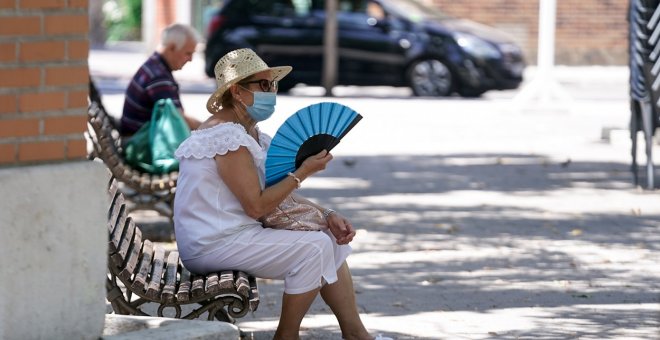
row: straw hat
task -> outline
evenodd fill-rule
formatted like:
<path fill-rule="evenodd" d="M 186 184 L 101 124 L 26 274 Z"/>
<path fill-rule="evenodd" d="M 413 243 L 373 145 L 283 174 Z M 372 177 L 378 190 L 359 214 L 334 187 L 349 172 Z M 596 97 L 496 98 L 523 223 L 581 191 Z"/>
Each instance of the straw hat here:
<path fill-rule="evenodd" d="M 252 50 L 248 48 L 243 48 L 232 51 L 223 56 L 216 64 L 214 68 L 215 77 L 217 84 L 217 89 L 207 101 L 207 110 L 210 112 L 216 112 L 221 106 L 221 99 L 226 90 L 232 85 L 257 73 L 268 70 L 272 71 L 273 80 L 280 80 L 292 70 L 291 66 L 270 67 Z"/>

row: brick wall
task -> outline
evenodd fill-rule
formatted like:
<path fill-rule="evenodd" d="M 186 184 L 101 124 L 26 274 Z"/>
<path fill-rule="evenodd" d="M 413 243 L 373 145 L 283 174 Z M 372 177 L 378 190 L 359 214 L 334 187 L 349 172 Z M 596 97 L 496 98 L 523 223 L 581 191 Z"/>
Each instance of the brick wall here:
<path fill-rule="evenodd" d="M 555 63 L 569 65 L 627 65 L 627 36 L 628 28 L 626 20 L 628 0 L 556 0 L 557 6 L 555 46 Z M 466 1 L 444 0 L 426 0 L 444 12 L 453 16 L 470 19 L 501 29 L 508 33 L 523 47 L 529 64 L 535 64 L 537 59 L 539 4 L 539 0 L 474 0 Z"/>
<path fill-rule="evenodd" d="M 160 42 L 161 36 L 161 32 L 169 25 L 177 22 L 176 7 L 176 0 L 161 0 L 157 1 L 156 0 L 155 21 L 156 26 L 155 29 L 156 34 L 155 39 L 156 46 Z"/>
<path fill-rule="evenodd" d="M 88 32 L 88 0 L 0 0 L 0 166 L 7 166 L 75 160 L 83 159 L 86 155 L 86 144 L 83 133 L 86 129 L 86 115 L 89 71 L 87 61 L 89 51 Z"/>

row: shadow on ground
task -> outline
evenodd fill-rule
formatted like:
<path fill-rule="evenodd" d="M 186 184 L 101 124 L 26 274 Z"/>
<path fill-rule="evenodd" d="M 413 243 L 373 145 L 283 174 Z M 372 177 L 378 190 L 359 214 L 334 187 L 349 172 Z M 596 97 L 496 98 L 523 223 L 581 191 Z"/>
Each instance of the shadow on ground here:
<path fill-rule="evenodd" d="M 657 193 L 640 191 L 634 187 L 628 164 L 570 161 L 555 163 L 543 156 L 512 154 L 454 154 L 437 156 L 336 157 L 327 169 L 305 183 L 300 193 L 324 205 L 332 206 L 351 219 L 360 230 L 350 259 L 360 308 L 364 314 L 393 319 L 437 313 L 439 328 L 451 323 L 441 315 L 464 314 L 490 316 L 529 307 L 536 325 L 513 331 L 495 331 L 485 338 L 525 338 L 544 339 L 589 337 L 594 338 L 617 338 L 627 329 L 659 327 L 660 275 L 657 270 L 647 270 L 657 265 L 660 246 L 660 202 Z M 261 303 L 258 311 L 238 322 L 276 321 L 280 310 L 281 282 L 260 280 Z M 340 339 L 337 325 L 320 325 L 304 331 L 309 339 Z M 146 225 L 145 234 L 166 235 L 172 229 L 162 224 Z M 275 327 L 264 330 L 248 328 L 248 334 L 255 339 L 271 338 Z M 415 333 L 388 331 L 387 335 L 401 339 L 436 338 Z M 307 315 L 328 315 L 332 313 L 318 300 Z"/>

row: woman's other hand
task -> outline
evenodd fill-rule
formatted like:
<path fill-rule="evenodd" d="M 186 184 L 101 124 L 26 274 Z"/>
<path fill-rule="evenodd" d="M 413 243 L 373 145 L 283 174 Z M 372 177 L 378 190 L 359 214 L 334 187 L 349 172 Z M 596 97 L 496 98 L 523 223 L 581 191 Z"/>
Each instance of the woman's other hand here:
<path fill-rule="evenodd" d="M 347 244 L 351 242 L 356 234 L 356 232 L 352 224 L 342 215 L 336 212 L 332 212 L 327 218 L 328 227 L 337 240 L 336 243 L 340 245 Z"/>

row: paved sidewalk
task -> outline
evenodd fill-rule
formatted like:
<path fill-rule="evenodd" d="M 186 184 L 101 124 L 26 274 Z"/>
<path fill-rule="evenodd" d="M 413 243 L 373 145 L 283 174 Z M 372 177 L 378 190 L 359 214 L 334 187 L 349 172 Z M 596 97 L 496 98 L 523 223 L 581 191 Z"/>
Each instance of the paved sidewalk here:
<path fill-rule="evenodd" d="M 556 102 L 515 112 L 511 99 L 518 91 L 492 92 L 480 99 L 411 99 L 406 89 L 342 87 L 335 98 L 320 97 L 320 88 L 296 88 L 291 96 L 278 96 L 277 115 L 259 126 L 272 135 L 288 114 L 310 103 L 331 100 L 351 106 L 365 117 L 333 152 L 336 158 L 324 172 L 304 182 L 301 193 L 350 217 L 360 230 L 353 244 L 354 253 L 349 259 L 364 323 L 374 332 L 401 339 L 660 339 L 660 192 L 635 188 L 629 169 L 630 147 L 626 130 L 628 121 L 626 68 L 561 68 L 557 68 L 557 79 L 573 98 L 570 103 Z M 270 339 L 276 327 L 282 290 L 281 281 L 260 280 L 261 303 L 258 311 L 240 320 L 237 325 L 255 339 Z M 335 317 L 318 298 L 303 323 L 305 339 L 341 339 Z M 92 75 L 102 75 L 108 90 L 104 98 L 111 113 L 119 111 L 123 96 L 111 87 L 126 80 L 124 76 L 103 69 L 102 53 L 91 51 Z M 184 105 L 188 111 L 205 118 L 204 104 L 212 88 L 196 69 L 188 71 L 197 90 L 184 91 Z M 152 221 L 148 215 L 141 215 L 144 222 Z"/>

